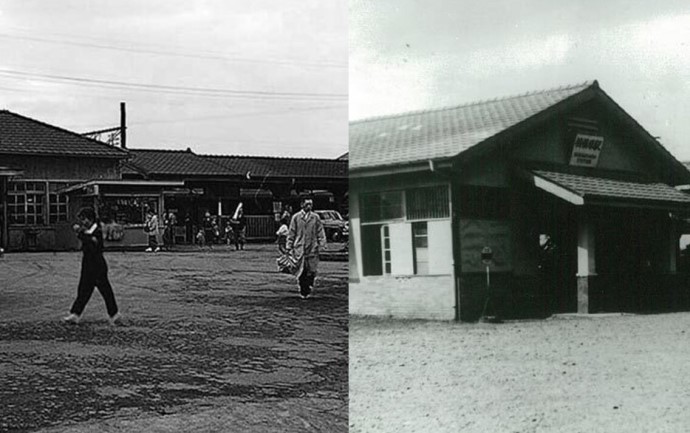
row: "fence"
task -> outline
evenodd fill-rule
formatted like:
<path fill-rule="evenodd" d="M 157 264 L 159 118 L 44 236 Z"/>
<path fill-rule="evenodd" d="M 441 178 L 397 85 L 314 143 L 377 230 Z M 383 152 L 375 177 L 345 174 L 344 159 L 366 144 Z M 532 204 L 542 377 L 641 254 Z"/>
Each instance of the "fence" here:
<path fill-rule="evenodd" d="M 245 235 L 247 239 L 256 240 L 271 240 L 275 239 L 275 230 L 276 232 L 274 216 L 269 215 L 246 215 L 246 231 Z"/>

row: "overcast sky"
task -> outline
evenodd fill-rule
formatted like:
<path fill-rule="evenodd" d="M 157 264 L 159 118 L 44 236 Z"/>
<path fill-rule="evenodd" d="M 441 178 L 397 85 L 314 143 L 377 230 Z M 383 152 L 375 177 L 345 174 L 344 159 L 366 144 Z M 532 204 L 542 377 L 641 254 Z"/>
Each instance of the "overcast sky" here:
<path fill-rule="evenodd" d="M 347 2 L 342 0 L 255 1 L 223 0 L 112 0 L 94 1 L 72 0 L 0 0 L 0 108 L 79 132 L 85 132 L 119 125 L 119 101 L 127 103 L 128 146 L 134 148 L 192 149 L 199 153 L 321 157 L 334 158 L 347 151 Z"/>
<path fill-rule="evenodd" d="M 690 3 L 683 1 L 604 1 L 600 0 L 564 1 L 532 0 L 522 1 L 502 0 L 480 1 L 350 0 L 350 97 L 349 116 L 351 120 L 378 115 L 451 105 L 545 89 L 597 79 L 602 88 L 679 159 L 690 161 Z"/>

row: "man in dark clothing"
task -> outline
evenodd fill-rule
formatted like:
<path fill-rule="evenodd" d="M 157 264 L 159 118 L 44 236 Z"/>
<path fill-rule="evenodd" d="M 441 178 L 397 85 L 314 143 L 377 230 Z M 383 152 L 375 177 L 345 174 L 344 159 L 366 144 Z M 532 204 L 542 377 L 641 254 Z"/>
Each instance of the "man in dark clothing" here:
<path fill-rule="evenodd" d="M 95 287 L 97 287 L 105 302 L 111 325 L 121 320 L 117 305 L 108 277 L 108 268 L 103 253 L 103 236 L 93 208 L 84 208 L 78 213 L 79 224 L 75 224 L 73 228 L 81 241 L 83 254 L 81 272 L 78 288 L 77 297 L 73 304 L 69 315 L 63 319 L 65 322 L 78 323 Z"/>
<path fill-rule="evenodd" d="M 233 235 L 236 250 L 243 250 L 245 242 L 246 218 L 243 213 L 243 209 L 239 209 L 236 213 L 236 217 L 231 220 L 230 223 L 233 231 Z"/>

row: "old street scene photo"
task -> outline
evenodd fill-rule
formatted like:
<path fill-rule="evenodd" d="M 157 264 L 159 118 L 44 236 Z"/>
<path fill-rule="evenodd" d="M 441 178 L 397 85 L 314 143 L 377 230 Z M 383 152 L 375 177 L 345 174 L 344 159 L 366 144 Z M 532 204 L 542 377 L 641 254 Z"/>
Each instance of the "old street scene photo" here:
<path fill-rule="evenodd" d="M 0 69 L 0 397 L 0 432 L 345 432 L 348 428 L 348 262 L 349 218 L 347 118 L 347 4 L 343 2 L 166 2 L 106 1 L 92 4 L 63 0 L 52 2 L 3 2 L 0 6 L 0 44 L 5 54 Z"/>
<path fill-rule="evenodd" d="M 689 236 L 690 232 L 690 177 L 686 114 L 690 109 L 688 84 L 680 71 L 688 67 L 689 15 L 685 6 L 634 7 L 621 17 L 622 1 L 610 6 L 589 1 L 563 6 L 535 0 L 520 8 L 505 0 L 485 5 L 468 2 L 440 2 L 428 8 L 414 1 L 352 2 L 350 13 L 350 288 L 350 431 L 509 432 L 554 432 L 685 431 L 689 421 L 687 328 L 690 324 Z"/>

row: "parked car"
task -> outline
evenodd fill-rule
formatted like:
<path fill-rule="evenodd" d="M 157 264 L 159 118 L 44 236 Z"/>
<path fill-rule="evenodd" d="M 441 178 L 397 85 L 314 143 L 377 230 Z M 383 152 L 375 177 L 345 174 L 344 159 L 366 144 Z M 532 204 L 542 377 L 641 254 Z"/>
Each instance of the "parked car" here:
<path fill-rule="evenodd" d="M 349 222 L 342 217 L 338 211 L 330 210 L 316 210 L 315 212 L 321 219 L 323 223 L 326 236 L 329 240 L 336 242 L 345 241 L 349 236 Z"/>

